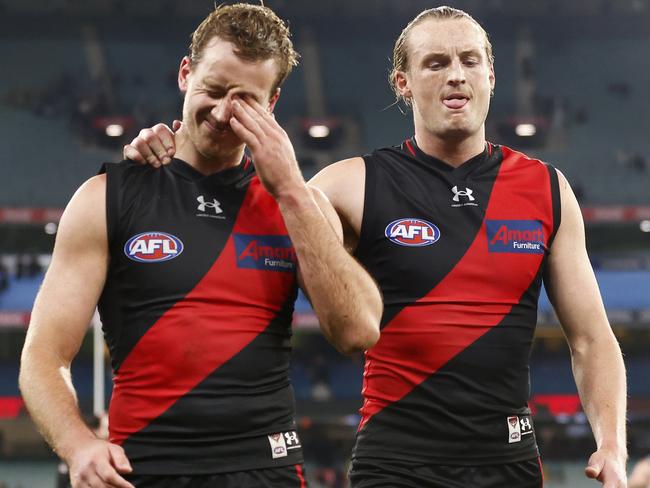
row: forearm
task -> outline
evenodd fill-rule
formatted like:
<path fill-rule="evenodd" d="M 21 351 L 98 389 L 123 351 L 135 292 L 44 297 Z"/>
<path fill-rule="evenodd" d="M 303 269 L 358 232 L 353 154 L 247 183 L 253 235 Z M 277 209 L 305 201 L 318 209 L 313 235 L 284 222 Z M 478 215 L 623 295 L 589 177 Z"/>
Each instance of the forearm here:
<path fill-rule="evenodd" d="M 341 352 L 348 353 L 366 349 L 375 344 L 379 334 L 379 322 L 382 310 L 381 296 L 375 283 L 360 265 L 345 250 L 307 187 L 297 190 L 279 199 L 280 208 L 298 258 L 303 284 L 310 299 L 325 335 Z"/>
<path fill-rule="evenodd" d="M 42 349 L 37 351 L 27 345 L 23 353 L 19 381 L 21 392 L 32 418 L 47 441 L 57 454 L 64 460 L 68 460 L 73 449 L 80 440 L 96 438 L 92 432 L 83 421 L 77 404 L 77 400 L 71 380 L 69 366 L 65 364 L 51 352 Z"/>
<path fill-rule="evenodd" d="M 626 382 L 625 369 L 619 346 L 613 335 L 599 340 L 593 340 L 572 348 L 572 362 L 575 379 L 584 409 L 589 419 L 598 449 L 604 448 L 612 451 L 625 458 L 627 457 L 626 446 Z"/>

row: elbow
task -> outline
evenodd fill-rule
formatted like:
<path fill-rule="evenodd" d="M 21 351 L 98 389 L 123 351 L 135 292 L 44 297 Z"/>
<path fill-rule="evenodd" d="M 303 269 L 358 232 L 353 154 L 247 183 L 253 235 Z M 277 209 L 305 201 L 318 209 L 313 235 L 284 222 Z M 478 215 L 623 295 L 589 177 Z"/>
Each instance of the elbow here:
<path fill-rule="evenodd" d="M 350 355 L 368 350 L 376 344 L 380 336 L 379 319 L 365 319 L 358 327 L 348 327 L 346 332 L 334 342 L 335 347 L 341 354 Z"/>
<path fill-rule="evenodd" d="M 27 349 L 27 345 L 24 345 L 20 360 L 20 364 L 18 378 L 18 386 L 21 393 L 24 393 L 27 381 L 28 374 L 28 370 L 30 366 L 29 356 L 29 352 Z"/>
<path fill-rule="evenodd" d="M 34 367 L 33 355 L 26 344 L 23 349 L 20 361 L 20 367 L 18 377 L 18 388 L 24 398 L 31 383 L 31 379 L 34 375 L 32 371 Z"/>

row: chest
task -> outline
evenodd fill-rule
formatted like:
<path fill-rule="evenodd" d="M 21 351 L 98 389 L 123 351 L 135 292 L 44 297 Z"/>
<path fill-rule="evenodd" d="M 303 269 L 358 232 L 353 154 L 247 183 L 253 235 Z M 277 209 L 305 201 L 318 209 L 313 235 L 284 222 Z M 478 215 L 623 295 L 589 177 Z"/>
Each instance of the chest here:
<path fill-rule="evenodd" d="M 132 200 L 121 201 L 122 213 L 112 251 L 113 276 L 125 287 L 142 296 L 160 297 L 181 295 L 189 290 L 196 290 L 199 283 L 219 278 L 220 285 L 231 283 L 231 291 L 241 282 L 252 279 L 260 283 L 280 281 L 289 287 L 295 279 L 296 257 L 277 205 L 256 180 L 245 186 L 209 186 L 196 182 L 163 180 L 146 188 Z M 217 291 L 203 287 L 206 293 L 210 294 Z"/>
<path fill-rule="evenodd" d="M 377 280 L 387 300 L 411 300 L 423 296 L 451 275 L 459 287 L 485 286 L 518 287 L 520 281 L 530 281 L 538 272 L 546 252 L 553 226 L 549 187 L 543 172 L 517 171 L 513 168 L 499 167 L 472 178 L 461 179 L 452 174 L 438 174 L 422 171 L 395 171 L 378 167 L 370 181 L 372 198 L 367 199 L 358 254 L 360 260 Z"/>

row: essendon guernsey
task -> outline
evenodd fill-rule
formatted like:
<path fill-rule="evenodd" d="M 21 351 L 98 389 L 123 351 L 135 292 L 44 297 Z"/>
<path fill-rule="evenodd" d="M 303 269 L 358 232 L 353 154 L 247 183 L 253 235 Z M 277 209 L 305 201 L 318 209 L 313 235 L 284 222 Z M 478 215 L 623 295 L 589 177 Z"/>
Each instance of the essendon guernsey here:
<path fill-rule="evenodd" d="M 301 446 L 295 431 L 293 392 L 288 379 L 292 311 L 296 293 L 296 257 L 277 204 L 263 188 L 247 157 L 239 166 L 206 177 L 179 159 L 158 170 L 126 161 L 104 166 L 107 176 L 107 216 L 110 253 L 110 265 L 99 308 L 112 362 L 114 386 L 109 413 L 110 441 L 122 445 L 137 474 L 208 474 L 297 464 L 302 461 Z"/>
<path fill-rule="evenodd" d="M 548 251 L 559 224 L 560 209 L 557 173 L 552 167 L 505 147 L 488 144 L 484 152 L 456 168 L 423 153 L 412 138 L 400 146 L 378 150 L 365 157 L 366 177 L 364 214 L 357 257 L 379 283 L 385 303 L 380 341 L 366 355 L 363 392 L 364 398 L 354 457 L 389 458 L 433 464 L 474 465 L 514 462 L 538 457 L 534 431 L 527 402 L 529 395 L 529 354 L 537 317 L 537 304 Z"/>

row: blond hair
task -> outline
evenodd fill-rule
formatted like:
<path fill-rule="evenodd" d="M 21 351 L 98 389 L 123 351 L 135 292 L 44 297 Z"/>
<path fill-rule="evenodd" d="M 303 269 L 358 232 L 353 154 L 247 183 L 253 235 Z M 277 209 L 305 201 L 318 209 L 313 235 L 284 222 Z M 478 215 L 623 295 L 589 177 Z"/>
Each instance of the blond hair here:
<path fill-rule="evenodd" d="M 447 6 L 441 6 L 423 11 L 414 18 L 403 30 L 397 39 L 393 51 L 393 68 L 389 75 L 389 83 L 396 95 L 398 100 L 403 100 L 407 105 L 411 102 L 404 98 L 399 92 L 396 85 L 395 76 L 398 71 L 404 72 L 408 70 L 409 66 L 408 49 L 407 43 L 409 34 L 414 27 L 426 20 L 431 19 L 439 20 L 462 19 L 468 20 L 475 24 L 484 35 L 485 39 L 485 49 L 489 65 L 493 67 L 494 57 L 492 50 L 492 46 L 487 33 L 479 23 L 470 15 L 462 10 Z"/>

